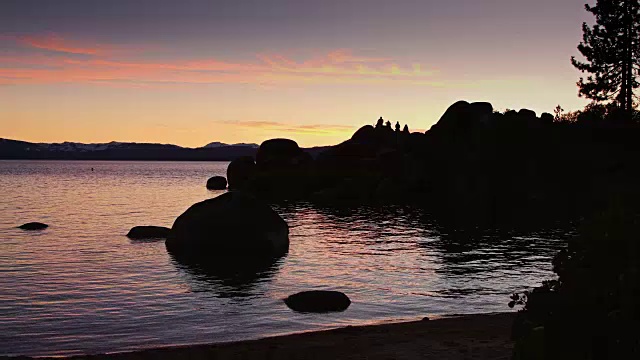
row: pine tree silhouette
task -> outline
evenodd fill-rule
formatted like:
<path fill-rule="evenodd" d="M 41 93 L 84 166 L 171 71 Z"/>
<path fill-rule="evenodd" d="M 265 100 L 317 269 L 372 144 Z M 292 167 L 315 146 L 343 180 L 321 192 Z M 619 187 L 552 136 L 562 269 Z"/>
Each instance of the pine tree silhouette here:
<path fill-rule="evenodd" d="M 597 0 L 595 7 L 585 5 L 586 10 L 592 13 L 596 18 L 596 24 L 591 28 L 584 22 L 582 26 L 583 34 L 583 41 L 579 44 L 578 49 L 587 62 L 578 61 L 575 57 L 571 58 L 572 65 L 583 73 L 591 73 L 586 79 L 581 77 L 577 84 L 579 88 L 579 95 L 600 102 L 614 100 L 627 115 L 631 117 L 633 110 L 633 91 L 640 86 L 636 76 L 640 70 L 640 52 L 638 47 L 640 42 L 640 0 Z"/>

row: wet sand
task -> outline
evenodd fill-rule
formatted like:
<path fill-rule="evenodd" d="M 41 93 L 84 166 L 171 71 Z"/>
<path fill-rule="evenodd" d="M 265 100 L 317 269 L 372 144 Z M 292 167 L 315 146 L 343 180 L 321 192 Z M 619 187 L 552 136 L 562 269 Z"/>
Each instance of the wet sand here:
<path fill-rule="evenodd" d="M 296 334 L 229 343 L 161 348 L 124 353 L 83 356 L 76 356 L 71 359 L 85 359 L 100 360 L 105 359 L 130 360 L 153 359 L 294 359 L 471 359 L 510 359 L 513 345 L 510 339 L 510 330 L 515 313 L 470 315 L 435 320 L 348 327 L 332 330 Z"/>

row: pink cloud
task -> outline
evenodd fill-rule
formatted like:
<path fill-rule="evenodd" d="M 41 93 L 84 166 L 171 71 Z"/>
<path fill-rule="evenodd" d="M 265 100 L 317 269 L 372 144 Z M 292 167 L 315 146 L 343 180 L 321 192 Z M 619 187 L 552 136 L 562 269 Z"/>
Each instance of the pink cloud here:
<path fill-rule="evenodd" d="M 66 39 L 54 33 L 46 33 L 39 35 L 28 35 L 16 37 L 19 44 L 33 48 L 71 54 L 98 55 L 104 55 L 109 53 L 111 49 L 110 46 L 94 43 L 90 44 L 86 44 L 76 41 Z"/>
<path fill-rule="evenodd" d="M 132 60 L 121 47 L 96 44 L 90 45 L 67 39 L 55 34 L 46 34 L 39 36 L 22 36 L 16 38 L 18 43 L 31 49 L 53 51 L 59 54 L 14 54 L 0 58 L 0 76 L 4 79 L 3 83 L 88 83 L 97 84 L 106 83 L 127 86 L 168 86 L 180 84 L 236 83 L 272 86 L 279 84 L 364 83 L 396 82 L 435 86 L 443 85 L 432 79 L 434 71 L 423 71 L 420 64 L 402 68 L 390 59 L 361 56 L 348 49 L 339 49 L 301 61 L 297 61 L 280 54 L 259 54 L 253 61 L 233 62 L 209 58 L 163 61 L 159 60 L 151 61 Z M 84 58 L 73 56 L 78 54 L 91 55 Z"/>

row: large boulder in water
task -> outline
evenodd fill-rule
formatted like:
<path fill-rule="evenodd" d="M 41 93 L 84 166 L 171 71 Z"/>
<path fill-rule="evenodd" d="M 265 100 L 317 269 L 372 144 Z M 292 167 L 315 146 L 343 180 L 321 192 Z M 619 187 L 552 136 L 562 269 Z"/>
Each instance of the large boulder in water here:
<path fill-rule="evenodd" d="M 47 228 L 48 226 L 47 224 L 36 222 L 31 222 L 19 226 L 17 227 L 23 230 L 31 231 L 36 230 L 42 230 Z"/>
<path fill-rule="evenodd" d="M 336 291 L 325 291 L 315 290 L 302 292 L 287 297 L 284 301 L 287 306 L 291 309 L 298 312 L 304 312 L 319 313 L 344 311 L 350 306 L 351 302 L 349 298 L 344 293 Z"/>
<path fill-rule="evenodd" d="M 252 157 L 240 157 L 230 162 L 228 166 L 227 171 L 227 176 L 229 189 L 241 189 L 245 187 L 248 182 L 255 176 L 256 170 L 256 166 L 254 161 Z"/>
<path fill-rule="evenodd" d="M 289 229 L 285 221 L 270 207 L 250 195 L 236 191 L 232 191 L 213 198 L 194 204 L 175 220 L 166 242 L 166 247 L 169 252 L 177 256 L 185 255 L 209 258 L 217 257 L 219 258 L 232 256 L 247 257 L 279 256 L 284 254 L 288 251 L 289 241 L 288 237 Z"/>
<path fill-rule="evenodd" d="M 221 176 L 216 176 L 209 178 L 206 184 L 207 189 L 212 190 L 223 190 L 227 188 L 227 181 L 225 177 Z"/>
<path fill-rule="evenodd" d="M 166 239 L 171 229 L 165 227 L 155 226 L 135 226 L 128 232 L 127 237 L 133 240 L 152 239 Z"/>
<path fill-rule="evenodd" d="M 261 169 L 271 170 L 281 168 L 297 167 L 297 166 L 306 164 L 311 160 L 311 156 L 304 152 L 295 141 L 288 139 L 270 139 L 261 144 L 256 154 L 256 165 Z"/>

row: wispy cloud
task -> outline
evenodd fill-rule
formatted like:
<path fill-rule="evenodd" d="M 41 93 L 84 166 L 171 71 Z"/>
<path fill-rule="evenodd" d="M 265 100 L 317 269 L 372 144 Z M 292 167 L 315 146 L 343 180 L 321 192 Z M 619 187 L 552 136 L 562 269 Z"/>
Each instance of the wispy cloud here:
<path fill-rule="evenodd" d="M 268 86 L 292 83 L 364 83 L 397 82 L 436 86 L 443 85 L 434 79 L 435 71 L 425 70 L 419 62 L 403 68 L 390 58 L 362 56 L 349 49 L 338 49 L 299 61 L 281 54 L 259 54 L 253 59 L 242 61 L 225 61 L 213 58 L 171 60 L 133 60 L 124 48 L 111 45 L 89 44 L 65 38 L 56 34 L 9 37 L 5 36 L 0 39 L 12 39 L 15 43 L 28 49 L 29 53 L 15 53 L 10 56 L 0 56 L 0 83 L 20 84 L 29 83 L 106 83 L 127 86 L 170 86 L 178 84 L 240 83 Z M 44 51 L 34 56 L 33 51 Z M 135 57 L 140 59 L 144 52 Z"/>
<path fill-rule="evenodd" d="M 300 125 L 271 121 L 225 121 L 224 124 L 228 124 L 240 127 L 272 132 L 279 132 L 291 134 L 310 134 L 322 136 L 333 136 L 343 134 L 349 134 L 356 130 L 356 128 L 352 126 L 339 125 L 333 124 L 320 124 Z"/>
<path fill-rule="evenodd" d="M 45 34 L 33 35 L 27 35 L 15 37 L 18 43 L 28 47 L 62 53 L 90 55 L 105 55 L 109 53 L 113 50 L 112 46 L 95 43 L 87 43 L 66 39 L 54 33 L 43 33 Z"/>

